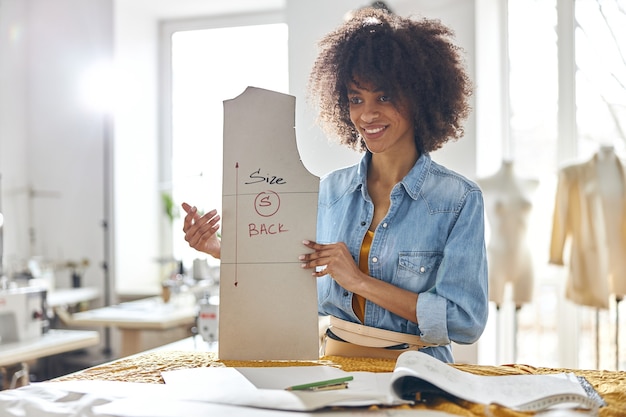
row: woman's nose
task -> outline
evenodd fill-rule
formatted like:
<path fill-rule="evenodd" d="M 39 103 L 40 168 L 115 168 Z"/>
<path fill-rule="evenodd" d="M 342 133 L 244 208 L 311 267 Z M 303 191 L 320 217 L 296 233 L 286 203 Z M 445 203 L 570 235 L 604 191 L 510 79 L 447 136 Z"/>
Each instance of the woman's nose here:
<path fill-rule="evenodd" d="M 361 120 L 362 120 L 367 123 L 371 123 L 377 119 L 380 115 L 380 114 L 376 109 L 369 107 L 371 108 L 366 108 L 361 115 Z"/>

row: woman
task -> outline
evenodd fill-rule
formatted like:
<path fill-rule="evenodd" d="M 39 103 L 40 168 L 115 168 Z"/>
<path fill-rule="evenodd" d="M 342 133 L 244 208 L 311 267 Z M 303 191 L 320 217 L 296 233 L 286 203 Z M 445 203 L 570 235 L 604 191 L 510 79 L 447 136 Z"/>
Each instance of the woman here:
<path fill-rule="evenodd" d="M 428 153 L 463 135 L 462 123 L 469 112 L 468 99 L 471 93 L 471 84 L 464 70 L 459 48 L 450 42 L 452 32 L 437 21 L 406 19 L 379 9 L 368 8 L 357 11 L 349 20 L 321 40 L 320 51 L 309 79 L 310 98 L 320 111 L 319 120 L 328 133 L 345 145 L 364 152 L 359 164 L 330 173 L 321 180 L 318 209 L 317 242 L 303 242 L 313 252 L 299 256 L 304 268 L 311 269 L 318 282 L 319 313 L 352 322 L 420 337 L 424 343 L 435 345 L 422 350 L 446 362 L 453 362 L 450 341 L 466 344 L 475 342 L 484 330 L 488 313 L 486 257 L 484 239 L 484 213 L 482 193 L 476 184 L 431 160 Z M 220 245 L 217 236 L 219 216 L 215 210 L 201 216 L 185 202 L 185 238 L 192 247 L 219 258 Z"/>

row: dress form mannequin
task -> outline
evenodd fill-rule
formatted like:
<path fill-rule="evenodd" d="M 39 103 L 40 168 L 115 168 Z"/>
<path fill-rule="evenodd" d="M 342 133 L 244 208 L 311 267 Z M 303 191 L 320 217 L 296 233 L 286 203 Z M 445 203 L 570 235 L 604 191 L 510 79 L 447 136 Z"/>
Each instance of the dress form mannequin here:
<path fill-rule="evenodd" d="M 598 192 L 602 206 L 602 211 L 604 218 L 604 231 L 608 249 L 607 257 L 609 290 L 615 297 L 616 304 L 615 309 L 615 367 L 619 370 L 619 305 L 626 291 L 626 264 L 622 259 L 626 251 L 626 246 L 621 235 L 624 231 L 624 224 L 626 220 L 624 214 L 625 206 L 624 202 L 625 196 L 624 172 L 612 146 L 602 145 L 596 154 L 596 164 Z M 599 331 L 600 323 L 598 311 L 596 309 L 596 367 L 599 367 L 600 355 L 600 336 Z"/>
<path fill-rule="evenodd" d="M 538 181 L 533 179 L 526 179 L 517 177 L 514 171 L 513 162 L 504 160 L 499 170 L 494 174 L 477 181 L 484 193 L 486 212 L 491 231 L 487 252 L 489 264 L 489 299 L 494 302 L 498 308 L 503 302 L 505 286 L 509 282 L 513 287 L 513 300 L 518 309 L 525 303 L 531 302 L 532 297 L 534 276 L 531 253 L 526 240 L 529 215 L 532 207 L 531 196 L 538 186 Z"/>
<path fill-rule="evenodd" d="M 596 167 L 598 190 L 602 207 L 602 211 L 604 218 L 604 231 L 608 249 L 607 257 L 609 288 L 610 292 L 619 297 L 626 293 L 626 263 L 622 260 L 626 250 L 624 240 L 621 236 L 624 217 L 624 176 L 622 169 L 612 146 L 601 146 L 596 155 L 597 161 Z"/>
<path fill-rule="evenodd" d="M 559 171 L 550 252 L 550 263 L 557 265 L 565 265 L 567 260 L 569 272 L 566 287 L 566 298 L 577 304 L 596 308 L 596 367 L 599 366 L 600 347 L 599 332 L 600 323 L 598 310 L 611 308 L 609 301 L 612 297 L 618 304 L 626 293 L 626 213 L 626 183 L 624 173 L 624 163 L 617 157 L 612 146 L 602 145 L 590 160 L 584 162 L 565 165 Z M 619 360 L 619 310 L 616 304 L 615 311 L 615 356 L 617 369 Z"/>

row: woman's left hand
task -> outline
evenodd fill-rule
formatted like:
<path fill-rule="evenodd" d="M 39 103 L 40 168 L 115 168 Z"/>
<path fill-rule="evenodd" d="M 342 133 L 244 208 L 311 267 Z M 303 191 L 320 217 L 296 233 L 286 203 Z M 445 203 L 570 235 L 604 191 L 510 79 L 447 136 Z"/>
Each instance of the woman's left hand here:
<path fill-rule="evenodd" d="M 418 300 L 418 294 L 398 287 L 392 284 L 371 277 L 361 271 L 353 259 L 345 243 L 321 244 L 311 241 L 304 241 L 303 244 L 315 252 L 299 256 L 302 268 L 309 269 L 320 267 L 321 270 L 313 272 L 313 276 L 320 277 L 329 274 L 340 286 L 349 291 L 362 296 L 374 303 L 410 321 L 418 323 L 416 308 Z"/>
<path fill-rule="evenodd" d="M 340 285 L 349 291 L 356 292 L 357 285 L 362 282 L 361 277 L 362 273 L 359 269 L 352 257 L 345 243 L 341 242 L 329 244 L 321 244 L 311 241 L 306 240 L 302 243 L 315 252 L 299 256 L 302 268 L 311 269 L 319 267 L 324 267 L 313 272 L 313 276 L 317 277 L 321 277 L 328 274 Z"/>

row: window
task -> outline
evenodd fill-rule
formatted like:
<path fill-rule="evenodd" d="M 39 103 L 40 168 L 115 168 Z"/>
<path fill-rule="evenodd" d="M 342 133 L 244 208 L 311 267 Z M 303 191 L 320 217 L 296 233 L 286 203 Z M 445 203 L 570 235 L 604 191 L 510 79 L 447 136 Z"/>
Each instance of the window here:
<path fill-rule="evenodd" d="M 240 95 L 248 85 L 288 93 L 288 37 L 287 26 L 277 17 L 266 18 L 261 23 L 258 16 L 251 16 L 247 23 L 230 25 L 226 22 L 217 27 L 210 27 L 213 22 L 207 21 L 201 29 L 196 22 L 193 29 L 181 29 L 178 24 L 170 33 L 171 74 L 165 88 L 171 103 L 165 112 L 171 121 L 171 133 L 170 146 L 164 146 L 162 159 L 163 193 L 171 198 L 174 210 L 172 222 L 166 226 L 171 237 L 171 252 L 174 259 L 183 261 L 186 268 L 190 268 L 194 258 L 203 258 L 202 254 L 190 248 L 184 240 L 182 232 L 182 223 L 184 216 L 180 204 L 184 201 L 197 206 L 200 211 L 207 211 L 216 207 L 221 213 L 222 183 L 222 157 L 223 101 Z M 218 263 L 209 256 L 208 263 Z"/>
<path fill-rule="evenodd" d="M 626 124 L 626 42 L 626 2 L 618 0 L 578 0 L 571 2 L 552 0 L 508 0 L 510 134 L 510 148 L 520 175 L 539 179 L 540 185 L 534 200 L 532 225 L 529 234 L 534 250 L 535 288 L 533 303 L 521 308 L 516 314 L 517 340 L 515 361 L 542 366 L 560 366 L 584 368 L 619 368 L 620 359 L 616 348 L 619 344 L 615 302 L 607 312 L 586 307 L 576 306 L 563 299 L 567 268 L 547 265 L 557 170 L 566 162 L 587 160 L 602 146 L 610 145 L 623 155 Z M 566 109 L 571 106 L 575 120 L 573 141 L 558 123 L 559 107 Z M 574 24 L 569 32 L 558 28 L 559 14 L 574 16 Z M 569 78 L 575 92 L 558 90 Z M 571 68 L 557 59 L 573 55 Z"/>
<path fill-rule="evenodd" d="M 598 144 L 607 144 L 623 150 L 626 137 L 626 0 L 576 0 L 575 16 L 576 20 L 575 34 L 576 56 L 576 77 L 578 146 L 581 155 L 589 156 L 597 150 Z"/>
<path fill-rule="evenodd" d="M 533 195 L 533 208 L 529 219 L 528 236 L 532 253 L 534 276 L 534 292 L 532 302 L 523 306 L 515 312 L 513 331 L 517 331 L 514 358 L 502 360 L 543 365 L 559 366 L 559 318 L 563 311 L 563 278 L 558 268 L 547 264 L 555 189 L 559 141 L 558 134 L 559 83 L 557 17 L 557 0 L 509 0 L 508 19 L 509 99 L 510 107 L 509 140 L 508 148 L 515 165 L 517 176 L 539 180 L 539 185 Z M 533 22 L 531 31 L 528 22 Z"/>
<path fill-rule="evenodd" d="M 578 156 L 584 160 L 589 158 L 603 146 L 613 147 L 618 155 L 624 155 L 626 133 L 626 0 L 575 0 L 575 53 L 576 119 Z M 613 297 L 608 310 L 599 310 L 589 307 L 580 307 L 580 347 L 579 364 L 581 368 L 624 369 L 626 358 L 619 353 L 619 348 L 626 339 L 620 330 L 619 315 L 620 306 Z"/>

